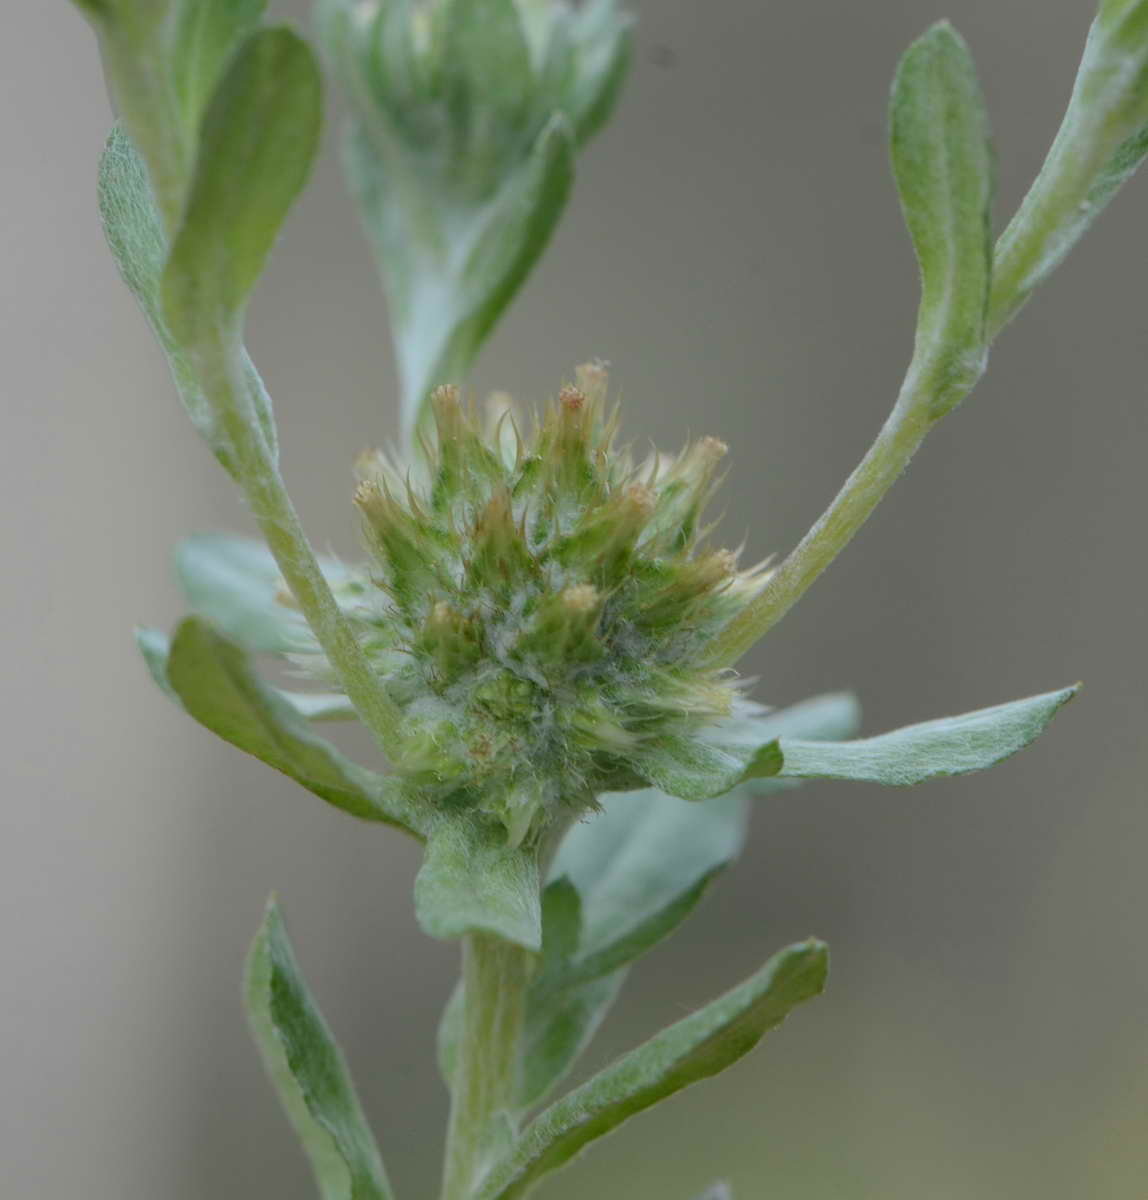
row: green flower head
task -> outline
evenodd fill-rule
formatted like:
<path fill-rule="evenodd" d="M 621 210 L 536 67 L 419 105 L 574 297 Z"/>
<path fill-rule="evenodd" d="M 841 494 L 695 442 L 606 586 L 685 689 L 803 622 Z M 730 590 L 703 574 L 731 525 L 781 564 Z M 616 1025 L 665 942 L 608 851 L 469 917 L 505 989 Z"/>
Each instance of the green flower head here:
<path fill-rule="evenodd" d="M 605 410 L 606 373 L 588 365 L 525 434 L 507 402 L 495 401 L 485 423 L 460 402 L 455 388 L 442 387 L 433 394 L 434 435 L 423 446 L 423 465 L 406 472 L 380 451 L 362 456 L 355 498 L 373 561 L 370 570 L 342 586 L 342 601 L 373 667 L 404 714 L 404 743 L 397 769 L 454 802 L 501 819 L 513 844 L 541 830 L 557 811 L 589 809 L 597 792 L 645 785 L 651 749 L 731 716 L 740 699 L 734 674 L 703 665 L 705 647 L 760 589 L 763 573 L 738 570 L 736 553 L 709 547 L 701 518 L 727 447 L 713 437 L 691 443 L 674 458 L 654 455 L 639 465 L 626 449 L 614 449 L 615 416 Z M 318 653 L 301 660 L 329 676 Z"/>

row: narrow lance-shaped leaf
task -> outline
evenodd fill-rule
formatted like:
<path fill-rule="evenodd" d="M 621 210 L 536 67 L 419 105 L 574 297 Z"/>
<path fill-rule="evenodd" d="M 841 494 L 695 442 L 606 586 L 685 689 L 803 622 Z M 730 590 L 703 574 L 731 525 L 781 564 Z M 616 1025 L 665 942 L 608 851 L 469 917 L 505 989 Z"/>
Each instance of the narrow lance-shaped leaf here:
<path fill-rule="evenodd" d="M 248 956 L 245 992 L 249 1022 L 268 1074 L 311 1162 L 322 1200 L 393 1200 L 393 1194 L 378 1151 L 356 1095 L 342 1054 L 304 982 L 277 906 L 273 899 Z"/>
<path fill-rule="evenodd" d="M 966 395 L 982 373 L 986 351 L 985 330 L 991 271 L 990 211 L 993 193 L 993 162 L 985 110 L 972 59 L 963 40 L 947 22 L 940 22 L 913 44 L 903 56 L 893 86 L 890 117 L 892 166 L 905 217 L 921 269 L 922 292 L 914 360 L 932 419 L 940 418 Z"/>
<path fill-rule="evenodd" d="M 669 1027 L 549 1107 L 527 1126 L 505 1158 L 494 1166 L 478 1192 L 475 1200 L 513 1200 L 524 1195 L 544 1175 L 566 1164 L 593 1140 L 605 1135 L 632 1116 L 697 1081 L 718 1073 L 750 1051 L 765 1033 L 779 1025 L 793 1008 L 823 991 L 827 970 L 827 949 L 821 942 L 809 941 L 784 949 L 747 981 L 699 1011 Z"/>
<path fill-rule="evenodd" d="M 179 700 L 191 716 L 220 737 L 270 765 L 336 807 L 362 819 L 380 821 L 417 834 L 422 826 L 421 809 L 399 780 L 383 777 L 346 759 L 330 743 L 316 735 L 286 699 L 259 679 L 243 650 L 198 617 L 185 618 L 176 631 L 166 663 L 159 658 L 162 648 L 152 635 L 141 644 L 153 673 Z"/>
<path fill-rule="evenodd" d="M 829 778 L 908 786 L 935 778 L 969 773 L 993 766 L 1035 741 L 1062 706 L 1078 692 L 1075 686 L 957 716 L 920 723 L 875 737 L 850 741 L 825 741 L 789 736 L 774 723 L 785 719 L 786 711 L 763 718 L 751 717 L 710 733 L 710 743 L 681 750 L 665 772 L 666 781 L 685 798 L 699 800 L 718 795 L 743 782 L 761 790 L 761 782 Z"/>
<path fill-rule="evenodd" d="M 989 332 L 995 336 L 1061 262 L 1148 154 L 1148 0 L 1103 0 L 1090 30 L 1066 113 L 1039 174 L 997 244 Z"/>
<path fill-rule="evenodd" d="M 179 232 L 175 238 L 162 283 L 163 311 L 172 334 L 185 348 L 214 342 L 218 337 L 237 339 L 246 305 L 281 226 L 308 175 L 317 149 L 321 118 L 321 84 L 317 65 L 307 44 L 287 28 L 271 28 L 254 33 L 233 56 L 205 114 L 201 130 L 195 170 Z"/>
<path fill-rule="evenodd" d="M 813 742 L 782 737 L 780 744 L 783 760 L 780 775 L 791 778 L 829 778 L 877 783 L 892 786 L 908 786 L 938 778 L 985 770 L 1024 748 L 1039 736 L 1054 716 L 1080 689 L 1073 687 L 948 718 L 911 725 L 883 735 L 846 742 Z"/>
<path fill-rule="evenodd" d="M 415 882 L 416 913 L 424 931 L 435 938 L 454 939 L 471 932 L 489 933 L 533 951 L 541 949 L 541 917 L 537 852 L 529 848 L 508 846 L 504 828 L 463 813 L 443 814 L 429 835 L 426 856 Z"/>

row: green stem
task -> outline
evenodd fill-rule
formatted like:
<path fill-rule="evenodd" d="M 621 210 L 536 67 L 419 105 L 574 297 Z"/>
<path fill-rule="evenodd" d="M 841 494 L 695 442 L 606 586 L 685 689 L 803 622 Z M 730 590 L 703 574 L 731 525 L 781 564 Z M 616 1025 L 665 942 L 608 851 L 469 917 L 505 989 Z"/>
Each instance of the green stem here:
<path fill-rule="evenodd" d="M 875 441 L 825 512 L 772 574 L 759 597 L 725 629 L 712 646 L 709 657 L 714 666 L 731 665 L 788 612 L 808 588 L 846 546 L 908 464 L 933 423 L 929 411 L 931 396 L 919 381 L 932 375 L 911 365 L 897 402 Z"/>
<path fill-rule="evenodd" d="M 1122 81 L 1100 78 L 1116 95 L 1106 99 L 1088 71 L 1083 68 L 1063 122 L 1040 173 L 995 248 L 986 333 L 986 350 L 1048 274 L 1059 264 L 1109 198 L 1112 188 L 1099 187 L 1127 130 L 1108 115 L 1116 109 Z M 781 619 L 850 541 L 903 471 L 931 426 L 930 372 L 915 359 L 910 367 L 896 405 L 877 438 L 827 510 L 771 576 L 761 594 L 716 640 L 709 656 L 715 665 L 731 665 Z"/>
<path fill-rule="evenodd" d="M 471 933 L 464 938 L 462 947 L 464 1011 L 462 1036 L 452 1083 L 452 1099 L 441 1200 L 465 1200 L 474 1194 L 486 1170 L 515 1133 L 515 1102 L 519 1079 L 521 1042 L 526 990 L 533 968 L 533 956 L 521 947 L 487 934 Z"/>
<path fill-rule="evenodd" d="M 321 570 L 284 485 L 273 454 L 262 433 L 249 389 L 249 377 L 241 360 L 241 344 L 237 337 L 224 339 L 197 355 L 200 379 L 216 411 L 223 433 L 232 448 L 240 481 L 253 514 L 287 584 L 356 709 L 387 755 L 394 759 L 399 750 L 401 714 L 372 671 L 358 641 L 340 609 Z"/>

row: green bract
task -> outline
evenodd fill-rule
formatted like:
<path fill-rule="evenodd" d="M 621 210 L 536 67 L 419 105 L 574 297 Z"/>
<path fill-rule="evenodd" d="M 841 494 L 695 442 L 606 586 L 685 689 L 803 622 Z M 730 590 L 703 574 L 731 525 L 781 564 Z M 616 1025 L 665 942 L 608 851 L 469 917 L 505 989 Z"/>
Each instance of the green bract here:
<path fill-rule="evenodd" d="M 426 468 L 406 472 L 378 452 L 361 458 L 355 500 L 375 564 L 344 610 L 356 628 L 369 661 L 402 712 L 404 737 L 395 767 L 440 793 L 442 802 L 478 810 L 502 821 L 511 845 L 539 836 L 552 823 L 593 807 L 597 792 L 644 784 L 658 769 L 649 764 L 739 709 L 738 683 L 730 674 L 698 665 L 706 644 L 760 586 L 760 572 L 739 572 L 732 552 L 704 548 L 700 518 L 726 447 L 712 437 L 693 444 L 672 460 L 654 457 L 642 465 L 612 446 L 614 422 L 605 414 L 605 372 L 589 366 L 527 434 L 509 411 L 493 417 L 483 430 L 449 387 L 433 395 L 435 437 L 425 445 Z"/>

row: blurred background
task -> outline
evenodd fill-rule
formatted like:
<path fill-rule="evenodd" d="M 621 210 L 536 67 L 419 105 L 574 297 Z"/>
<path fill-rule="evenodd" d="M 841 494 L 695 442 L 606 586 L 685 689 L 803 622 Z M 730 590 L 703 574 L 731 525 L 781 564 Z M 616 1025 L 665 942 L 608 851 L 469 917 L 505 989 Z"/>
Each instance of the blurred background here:
<path fill-rule="evenodd" d="M 720 1176 L 745 1200 L 1136 1200 L 1148 1194 L 1148 1040 L 1145 566 L 1148 179 L 1136 179 L 996 348 L 986 382 L 939 431 L 846 555 L 748 662 L 762 698 L 781 703 L 845 685 L 861 692 L 869 732 L 1085 680 L 1088 688 L 1038 746 L 987 775 L 902 792 L 815 785 L 761 803 L 747 852 L 679 936 L 640 966 L 590 1058 L 591 1067 L 735 982 L 782 944 L 815 932 L 835 950 L 831 988 L 737 1068 L 637 1120 L 551 1184 L 546 1196 L 689 1200 Z M 0 440 L 5 705 L 0 812 L 0 1196 L 130 1200 L 313 1196 L 312 1182 L 248 1042 L 237 991 L 243 956 L 269 890 L 280 891 L 308 978 L 345 1047 L 401 1196 L 432 1196 L 447 1099 L 431 1060 L 434 1027 L 456 970 L 456 948 L 424 939 L 411 914 L 415 846 L 342 816 L 183 718 L 153 687 L 130 642 L 133 623 L 171 625 L 181 612 L 168 567 L 171 545 L 188 531 L 249 528 L 242 504 L 179 410 L 162 360 L 102 244 L 94 197 L 95 163 L 110 120 L 92 36 L 69 4 L 9 5 L 0 46 L 3 436 Z M 1000 224 L 1015 207 L 1060 119 L 1092 8 L 1078 0 L 890 0 L 784 5 L 744 0 L 646 0 L 635 69 L 615 122 L 582 160 L 574 203 L 557 239 L 481 361 L 475 385 L 543 399 L 590 356 L 611 360 L 629 435 L 668 447 L 710 431 L 732 444 L 725 536 L 759 555 L 791 547 L 853 466 L 887 412 L 909 354 L 918 285 L 885 159 L 884 101 L 898 54 L 934 18 L 949 15 L 973 45 L 992 113 L 1000 156 Z M 276 401 L 288 480 L 315 541 L 354 554 L 349 465 L 356 452 L 395 431 L 395 386 L 381 299 L 338 169 L 333 119 L 319 175 L 294 214 L 254 304 L 249 341 Z M 305 3 L 270 6 L 303 21 Z"/>

